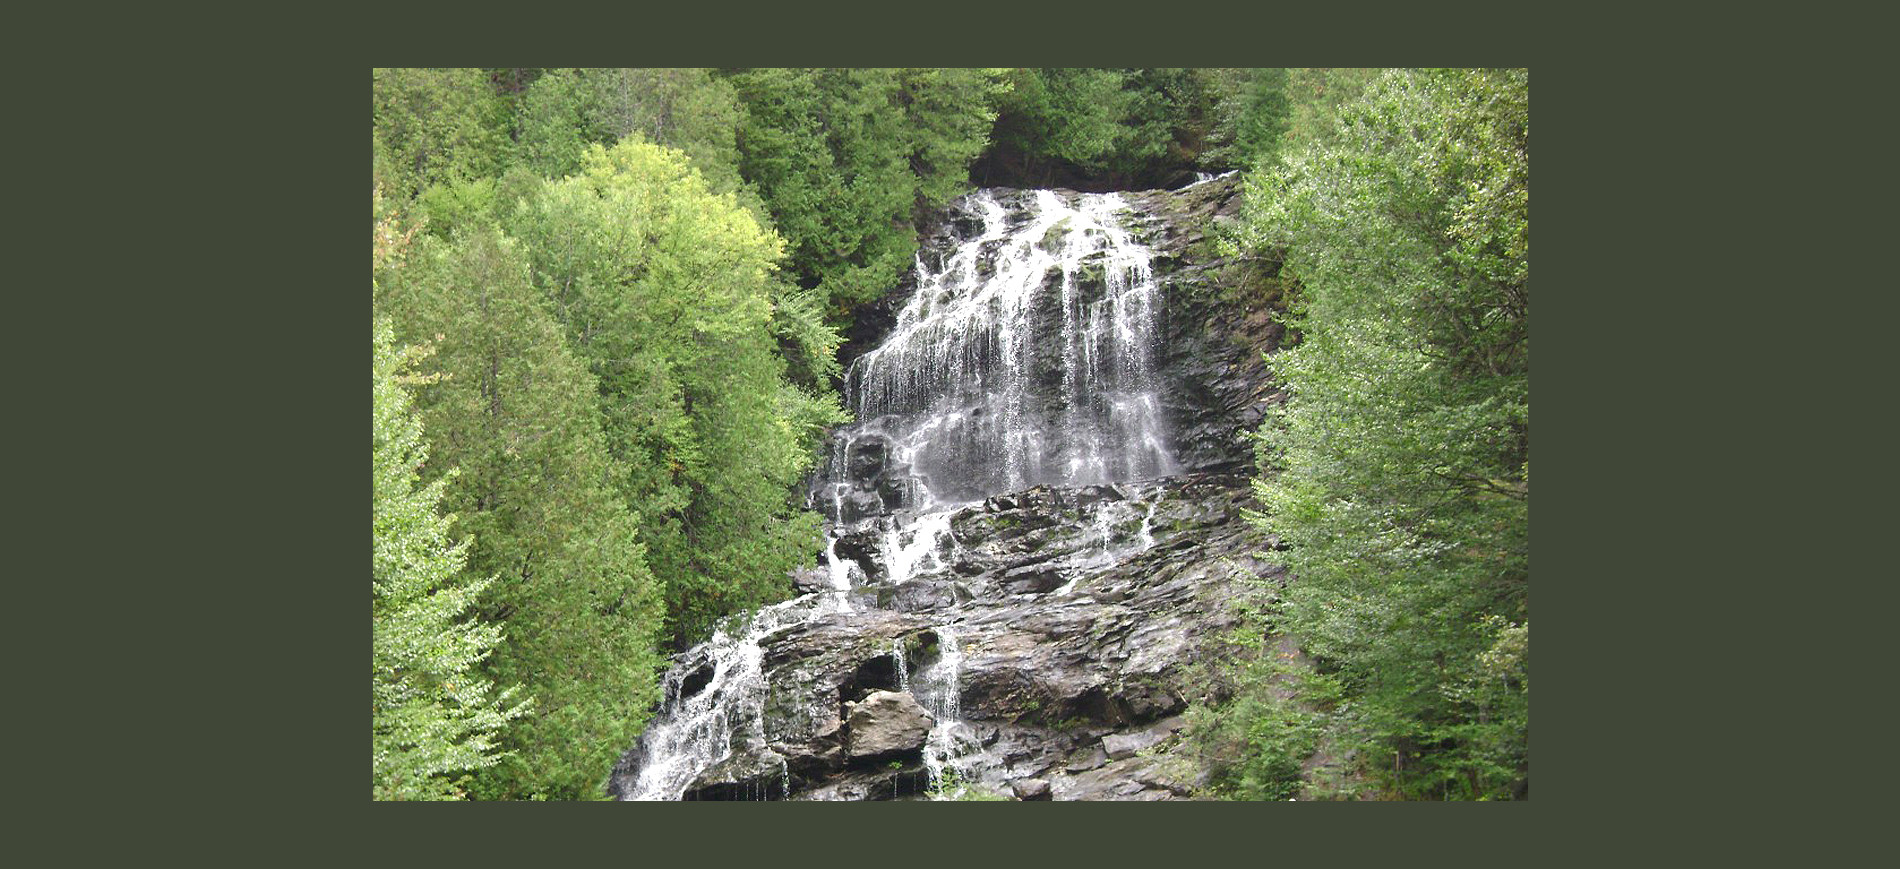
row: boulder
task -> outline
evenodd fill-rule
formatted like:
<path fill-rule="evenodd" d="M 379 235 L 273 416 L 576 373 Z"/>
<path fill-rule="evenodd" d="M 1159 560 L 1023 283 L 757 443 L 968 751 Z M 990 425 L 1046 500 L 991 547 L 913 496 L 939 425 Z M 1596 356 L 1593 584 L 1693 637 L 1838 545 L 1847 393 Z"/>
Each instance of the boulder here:
<path fill-rule="evenodd" d="M 910 693 L 874 690 L 861 701 L 846 704 L 846 724 L 847 736 L 845 754 L 851 762 L 876 761 L 920 751 L 935 721 Z"/>
<path fill-rule="evenodd" d="M 1051 786 L 1047 780 L 1039 779 L 1021 779 L 1012 783 L 1011 788 L 1013 794 L 1019 801 L 1047 801 L 1052 799 Z"/>
<path fill-rule="evenodd" d="M 1003 575 L 1001 581 L 1005 590 L 1012 594 L 1042 594 L 1060 587 L 1065 581 L 1057 568 L 1046 563 L 1024 565 L 1008 570 Z"/>
<path fill-rule="evenodd" d="M 830 589 L 830 579 L 828 570 L 822 566 L 792 570 L 789 575 L 793 586 L 800 594 Z"/>
<path fill-rule="evenodd" d="M 1109 759 L 1118 760 L 1132 757 L 1139 751 L 1149 747 L 1162 740 L 1166 736 L 1152 731 L 1140 731 L 1135 733 L 1121 734 L 1112 734 L 1102 738 L 1102 748 Z"/>

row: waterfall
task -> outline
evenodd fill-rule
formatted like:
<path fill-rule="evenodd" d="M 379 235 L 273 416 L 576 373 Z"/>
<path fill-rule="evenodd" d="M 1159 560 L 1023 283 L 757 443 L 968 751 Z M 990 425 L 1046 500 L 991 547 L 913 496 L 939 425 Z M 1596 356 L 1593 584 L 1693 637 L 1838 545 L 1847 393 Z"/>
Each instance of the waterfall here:
<path fill-rule="evenodd" d="M 838 529 L 832 528 L 827 535 L 827 545 L 824 555 L 830 589 L 830 594 L 825 605 L 828 610 L 849 613 L 854 609 L 849 599 L 854 574 L 862 574 L 861 569 L 853 562 L 838 555 L 837 546 L 840 535 Z"/>
<path fill-rule="evenodd" d="M 1008 208 L 991 191 L 981 191 L 959 205 L 981 228 L 932 267 L 920 253 L 915 266 L 915 288 L 883 344 L 854 361 L 845 376 L 846 400 L 859 421 L 840 432 L 823 477 L 827 497 L 812 499 L 839 522 L 900 510 L 926 512 L 1036 485 L 1070 486 L 1156 478 L 1177 472 L 1160 407 L 1157 362 L 1163 300 L 1148 250 L 1117 219 L 1127 206 L 1117 194 L 1015 194 Z"/>
<path fill-rule="evenodd" d="M 1135 517 L 1136 507 L 1132 501 L 1099 501 L 1090 527 L 1091 535 L 1099 539 L 1098 545 L 1077 552 L 1065 567 L 1071 574 L 1071 579 L 1054 592 L 1059 596 L 1074 593 L 1079 582 L 1093 570 L 1114 564 L 1152 548 L 1156 542 L 1152 532 L 1152 523 L 1158 500 L 1150 500 L 1141 515 L 1141 524 L 1132 536 L 1124 538 L 1118 532 Z"/>
<path fill-rule="evenodd" d="M 698 774 L 733 755 L 735 738 L 764 745 L 763 704 L 765 689 L 761 640 L 773 632 L 808 620 L 821 605 L 819 595 L 807 595 L 763 608 L 749 618 L 730 618 L 721 623 L 712 638 L 681 655 L 664 680 L 665 699 L 662 711 L 646 728 L 635 751 L 641 760 L 636 781 L 625 792 L 625 800 L 679 800 Z"/>
<path fill-rule="evenodd" d="M 1178 189 L 1177 191 L 1184 191 L 1206 183 L 1227 178 L 1237 174 L 1240 170 L 1231 170 L 1221 173 L 1195 172 L 1196 180 Z"/>
<path fill-rule="evenodd" d="M 776 632 L 823 618 L 848 623 L 873 616 L 854 607 L 851 595 L 878 569 L 877 581 L 895 587 L 948 571 L 959 550 L 951 519 L 959 506 L 1038 485 L 1068 487 L 1150 480 L 1179 473 L 1161 406 L 1163 383 L 1158 371 L 1164 300 L 1147 249 L 1121 221 L 1127 206 L 1119 195 L 979 190 L 952 204 L 952 223 L 961 228 L 952 249 L 919 252 L 911 293 L 884 343 L 852 362 L 844 377 L 846 402 L 858 421 L 835 432 L 828 456 L 811 489 L 809 504 L 831 519 L 823 555 L 827 584 L 817 592 L 721 623 L 712 638 L 679 656 L 666 676 L 664 705 L 615 773 L 616 790 L 624 799 L 681 800 L 713 767 L 747 758 L 744 770 L 722 769 L 717 780 L 748 796 L 789 795 L 793 782 L 788 760 L 769 749 L 763 710 L 768 696 L 762 644 Z M 961 719 L 962 642 L 955 626 L 936 625 L 938 657 L 911 673 L 901 641 L 892 642 L 898 687 L 913 694 L 935 719 L 922 753 L 934 793 L 949 783 L 974 781 L 985 770 L 971 727 Z M 1067 594 L 1086 571 L 1152 546 L 1152 502 L 1132 543 L 1126 531 L 1136 507 L 1116 499 L 1099 503 L 1094 521 L 1101 543 L 1071 557 Z M 840 542 L 851 535 L 878 535 L 874 554 L 861 546 L 841 555 Z"/>
<path fill-rule="evenodd" d="M 936 721 L 924 746 L 924 758 L 932 792 L 940 792 L 946 787 L 946 772 L 958 772 L 955 761 L 969 749 L 972 740 L 961 718 L 961 667 L 963 655 L 957 636 L 950 627 L 941 626 L 933 629 L 938 641 L 938 659 L 919 672 L 912 692 Z"/>
<path fill-rule="evenodd" d="M 884 565 L 888 582 L 893 585 L 900 585 L 915 577 L 924 569 L 942 569 L 946 567 L 939 551 L 950 535 L 951 512 L 940 511 L 908 519 L 893 521 L 883 536 Z"/>

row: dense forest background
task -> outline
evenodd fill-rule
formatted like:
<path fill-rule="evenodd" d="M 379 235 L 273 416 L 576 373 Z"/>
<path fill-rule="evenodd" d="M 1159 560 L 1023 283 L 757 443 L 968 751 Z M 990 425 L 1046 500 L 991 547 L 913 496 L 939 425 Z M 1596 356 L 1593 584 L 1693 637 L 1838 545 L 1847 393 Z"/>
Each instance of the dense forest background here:
<path fill-rule="evenodd" d="M 1181 186 L 1201 172 L 1245 171 L 1248 212 L 1223 238 L 1234 255 L 1284 263 L 1276 278 L 1248 290 L 1276 300 L 1299 343 L 1269 360 L 1289 396 L 1260 432 L 1259 524 L 1299 580 L 1262 593 L 1218 678 L 1231 688 L 1195 713 L 1195 733 L 1221 796 L 1286 799 L 1316 750 L 1354 759 L 1339 796 L 1490 799 L 1528 796 L 1529 539 L 1528 72 L 1518 70 L 1200 69 L 513 69 L 378 69 L 373 72 L 374 569 L 373 796 L 379 799 L 599 799 L 608 769 L 645 726 L 665 655 L 703 638 L 719 618 L 791 596 L 787 574 L 822 550 L 822 530 L 798 492 L 829 427 L 846 420 L 838 398 L 839 348 L 859 309 L 896 285 L 933 210 L 973 186 L 1059 187 L 1095 191 Z M 1269 632 L 1297 637 L 1319 666 L 1294 670 L 1265 652 Z"/>

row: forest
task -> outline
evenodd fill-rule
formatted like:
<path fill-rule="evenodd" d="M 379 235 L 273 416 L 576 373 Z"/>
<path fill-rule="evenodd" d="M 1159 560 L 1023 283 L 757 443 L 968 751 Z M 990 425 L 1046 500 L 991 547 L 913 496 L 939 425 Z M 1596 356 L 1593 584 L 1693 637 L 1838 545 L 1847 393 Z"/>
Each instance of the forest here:
<path fill-rule="evenodd" d="M 719 749 L 680 771 L 667 799 L 1148 799 L 1517 800 L 1529 797 L 1529 88 L 1527 69 L 1161 68 L 802 69 L 375 68 L 372 97 L 373 483 L 373 800 L 596 800 L 649 792 L 653 770 L 702 750 L 662 746 L 703 685 L 737 696 L 737 660 L 754 669 L 749 731 L 722 705 Z M 1008 630 L 1097 604 L 1170 633 L 1186 652 L 1146 665 L 1133 638 L 1080 655 L 1096 667 L 1069 691 Z M 1189 583 L 1205 549 L 1205 614 L 1141 585 Z M 834 636 L 790 682 L 787 647 Z M 816 712 L 793 710 L 792 690 L 828 678 Z M 961 375 L 961 405 L 922 389 Z M 1068 628 L 1047 628 L 1037 643 L 1079 642 Z"/>

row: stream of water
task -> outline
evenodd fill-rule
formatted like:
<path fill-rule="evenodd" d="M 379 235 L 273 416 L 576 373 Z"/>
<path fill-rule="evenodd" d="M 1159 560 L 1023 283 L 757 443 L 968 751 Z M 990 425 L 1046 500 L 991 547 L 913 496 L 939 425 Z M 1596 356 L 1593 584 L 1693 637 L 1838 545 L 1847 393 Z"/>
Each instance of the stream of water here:
<path fill-rule="evenodd" d="M 1118 195 L 978 191 L 956 205 L 971 230 L 949 250 L 920 252 L 915 267 L 915 287 L 883 344 L 854 361 L 845 375 L 845 399 L 857 421 L 836 431 L 826 466 L 817 477 L 810 504 L 831 519 L 824 552 L 827 588 L 723 623 L 709 640 L 679 656 L 665 678 L 665 702 L 630 757 L 638 776 L 622 795 L 629 800 L 678 800 L 709 770 L 743 750 L 765 751 L 763 644 L 774 633 L 820 618 L 850 620 L 859 612 L 851 600 L 875 567 L 882 583 L 895 587 L 947 566 L 944 553 L 956 545 L 950 517 L 958 507 L 1036 485 L 1077 486 L 1153 479 L 1177 473 L 1158 396 L 1156 368 L 1164 302 L 1151 265 L 1152 254 L 1123 223 L 1126 205 Z M 893 646 L 900 688 L 913 694 L 935 720 L 922 753 L 932 784 L 966 779 L 974 736 L 961 717 L 960 676 L 964 652 L 955 624 L 935 625 L 938 656 L 911 673 L 900 647 Z M 1073 592 L 1081 572 L 1152 546 L 1152 502 L 1132 535 L 1136 507 L 1117 501 L 1099 505 L 1094 520 L 1101 543 L 1072 558 L 1077 575 L 1058 591 Z M 875 566 L 839 554 L 844 533 L 874 521 L 886 523 Z M 778 789 L 752 786 L 745 794 L 784 799 L 793 785 L 782 757 Z"/>

